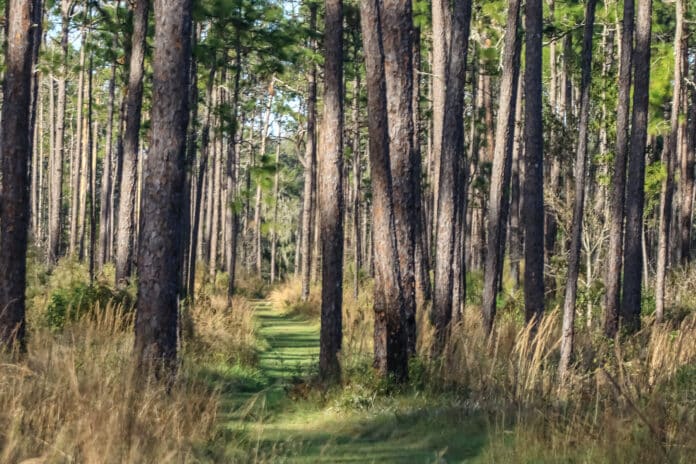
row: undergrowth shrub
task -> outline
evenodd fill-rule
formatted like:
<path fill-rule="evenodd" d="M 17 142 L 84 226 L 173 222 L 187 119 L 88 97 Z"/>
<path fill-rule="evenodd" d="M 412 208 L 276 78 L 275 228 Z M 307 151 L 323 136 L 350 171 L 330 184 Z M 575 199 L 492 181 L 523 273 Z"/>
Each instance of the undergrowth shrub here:
<path fill-rule="evenodd" d="M 133 309 L 133 301 L 128 291 L 115 289 L 103 283 L 96 283 L 92 285 L 82 282 L 71 282 L 68 287 L 57 288 L 50 294 L 48 303 L 44 315 L 46 325 L 53 330 L 62 330 L 66 323 L 75 321 L 94 312 L 104 310 L 109 303 L 121 306 L 128 311 Z"/>

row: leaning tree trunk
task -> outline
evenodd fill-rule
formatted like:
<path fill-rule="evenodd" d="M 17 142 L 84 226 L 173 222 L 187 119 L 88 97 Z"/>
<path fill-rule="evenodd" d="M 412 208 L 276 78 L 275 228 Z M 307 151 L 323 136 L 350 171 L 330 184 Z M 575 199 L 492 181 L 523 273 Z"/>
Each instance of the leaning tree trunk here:
<path fill-rule="evenodd" d="M 447 331 L 454 312 L 453 292 L 455 279 L 459 279 L 460 275 L 454 275 L 453 271 L 458 235 L 464 231 L 456 228 L 459 205 L 459 189 L 464 187 L 460 182 L 460 158 L 464 154 L 463 113 L 467 52 L 472 5 L 470 0 L 455 0 L 450 48 L 451 53 L 446 82 L 446 96 L 444 130 L 442 141 L 442 154 L 440 164 L 437 216 L 437 241 L 438 245 L 435 257 L 435 273 L 433 302 L 431 318 L 435 328 L 435 338 L 434 351 L 437 355 L 442 349 L 447 335 Z M 459 271 L 465 273 L 463 268 Z"/>
<path fill-rule="evenodd" d="M 675 59 L 672 104 L 670 122 L 670 134 L 666 148 L 663 152 L 663 162 L 666 168 L 666 177 L 662 184 L 660 211 L 658 254 L 657 258 L 655 290 L 656 300 L 656 318 L 658 322 L 662 322 L 664 314 L 665 298 L 665 281 L 668 262 L 668 242 L 670 235 L 671 227 L 674 187 L 674 168 L 678 150 L 680 119 L 683 60 L 684 34 L 684 11 L 683 0 L 676 0 L 676 24 L 674 44 L 674 55 Z"/>
<path fill-rule="evenodd" d="M 645 152 L 647 136 L 649 101 L 649 88 L 652 0 L 639 0 L 636 27 L 636 47 L 634 53 L 634 75 L 642 77 L 635 80 L 633 99 L 633 111 L 626 191 L 626 225 L 625 236 L 623 298 L 621 309 L 621 317 L 623 326 L 628 332 L 633 333 L 640 329 L 641 294 L 641 284 L 643 265 L 642 243 L 643 223 L 645 168 Z"/>
<path fill-rule="evenodd" d="M 581 100 L 578 141 L 575 169 L 575 199 L 571 232 L 571 242 L 568 261 L 568 271 L 563 312 L 563 327 L 561 343 L 561 357 L 559 365 L 559 376 L 563 382 L 566 377 L 573 349 L 577 288 L 577 283 L 580 265 L 582 238 L 582 227 L 584 214 L 585 188 L 590 100 L 590 90 L 592 75 L 592 64 L 593 38 L 596 4 L 597 0 L 589 0 L 586 5 L 582 55 Z"/>
<path fill-rule="evenodd" d="M 342 295 L 344 227 L 343 169 L 343 0 L 325 0 L 324 108 L 322 138 L 322 160 L 320 164 L 319 203 L 322 256 L 322 289 L 319 374 L 325 380 L 334 381 L 340 379 L 340 367 L 338 357 L 342 343 Z"/>
<path fill-rule="evenodd" d="M 515 121 L 519 72 L 520 50 L 521 41 L 517 35 L 519 18 L 520 0 L 512 0 L 509 2 L 503 61 L 503 72 L 500 84 L 500 94 L 496 128 L 494 156 L 489 195 L 488 238 L 484 272 L 484 282 L 482 307 L 484 327 L 488 335 L 491 332 L 496 312 L 497 295 L 505 247 L 505 233 L 507 218 L 509 195 L 515 128 Z"/>
<path fill-rule="evenodd" d="M 121 286 L 132 274 L 134 234 L 135 230 L 135 210 L 138 156 L 143 89 L 143 67 L 146 43 L 149 0 L 136 0 L 133 7 L 133 18 L 132 47 L 130 57 L 128 85 L 126 97 L 125 132 L 123 140 L 123 152 L 118 219 L 116 261 L 116 283 Z"/>
<path fill-rule="evenodd" d="M 2 207 L 0 211 L 0 268 L 3 272 L 0 284 L 0 341 L 6 348 L 24 349 L 25 317 L 26 263 L 30 208 L 28 167 L 31 155 L 31 138 L 32 132 L 30 116 L 31 94 L 32 47 L 35 37 L 32 33 L 32 12 L 41 6 L 38 1 L 10 0 L 7 6 L 7 38 L 5 58 L 5 76 L 3 91 L 0 144 L 2 155 L 0 163 L 2 182 L 0 186 L 0 196 Z"/>
<path fill-rule="evenodd" d="M 525 135 L 526 139 L 525 156 L 525 195 L 524 200 L 525 262 L 524 280 L 525 314 L 525 321 L 537 323 L 544 311 L 544 208 L 543 185 L 543 153 L 544 147 L 542 109 L 542 46 L 543 6 L 541 0 L 528 0 L 526 6 L 526 25 L 525 102 Z"/>
<path fill-rule="evenodd" d="M 135 328 L 135 354 L 141 367 L 158 370 L 162 367 L 173 368 L 176 357 L 177 343 L 180 249 L 182 234 L 181 226 L 183 215 L 184 162 L 186 146 L 186 131 L 188 122 L 189 62 L 191 58 L 191 0 L 154 0 L 155 28 L 153 67 L 152 143 L 144 168 L 142 215 L 138 253 L 138 297 Z"/>
<path fill-rule="evenodd" d="M 382 41 L 382 29 L 379 0 L 360 0 L 361 24 L 365 57 L 368 97 L 369 152 L 372 184 L 372 218 L 370 259 L 374 266 L 374 365 L 380 375 L 384 377 L 391 375 L 398 379 L 406 379 L 408 375 L 408 354 L 404 326 L 405 308 L 401 282 L 392 193 L 392 184 L 389 154 L 389 138 L 387 116 L 387 97 L 384 79 L 384 61 Z"/>
<path fill-rule="evenodd" d="M 630 107 L 630 98 L 632 74 L 634 15 L 634 0 L 624 0 L 623 19 L 621 39 L 621 50 L 616 128 L 616 143 L 611 186 L 610 203 L 609 244 L 605 279 L 606 293 L 604 331 L 606 336 L 612 338 L 617 334 L 619 323 L 620 292 L 622 265 L 625 192 L 626 178 L 626 162 L 628 147 L 628 138 Z"/>

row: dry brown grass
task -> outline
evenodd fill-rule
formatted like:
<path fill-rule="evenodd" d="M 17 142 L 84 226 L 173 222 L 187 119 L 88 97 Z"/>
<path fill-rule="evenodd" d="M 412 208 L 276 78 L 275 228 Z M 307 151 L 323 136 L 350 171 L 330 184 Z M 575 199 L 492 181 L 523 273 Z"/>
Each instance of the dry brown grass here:
<path fill-rule="evenodd" d="M 307 301 L 302 301 L 302 287 L 300 278 L 292 278 L 274 287 L 271 291 L 268 298 L 273 304 L 274 307 L 288 314 L 311 318 L 316 318 L 320 317 L 321 311 L 321 287 L 316 284 L 311 284 L 309 297 Z"/>
<path fill-rule="evenodd" d="M 190 309 L 185 326 L 186 331 L 185 335 L 187 354 L 193 354 L 198 357 L 208 358 L 215 357 L 217 361 L 228 363 L 252 364 L 256 357 L 256 329 L 251 306 L 245 298 L 234 296 L 229 307 L 226 295 L 222 294 L 214 294 L 210 296 L 202 296 L 197 299 L 194 307 Z"/>
<path fill-rule="evenodd" d="M 251 309 L 244 299 L 235 297 L 230 308 L 223 293 L 200 286 L 196 306 L 184 312 L 182 354 L 177 377 L 167 384 L 135 382 L 132 359 L 133 337 L 133 310 L 110 303 L 103 308 L 93 307 L 79 320 L 67 323 L 62 330 L 47 327 L 45 313 L 51 293 L 86 279 L 85 266 L 66 259 L 49 274 L 35 262 L 30 265 L 27 352 L 22 355 L 0 353 L 0 463 L 15 463 L 29 460 L 33 463 L 174 463 L 207 462 L 215 459 L 209 452 L 211 443 L 219 437 L 218 411 L 220 400 L 216 388 L 205 375 L 206 366 L 239 364 L 250 365 L 255 361 L 255 327 Z M 107 269 L 102 281 L 113 280 Z"/>
<path fill-rule="evenodd" d="M 133 381 L 132 348 L 132 317 L 110 304 L 106 309 L 69 326 L 59 335 L 42 328 L 32 332 L 27 351 L 21 362 L 15 362 L 11 355 L 3 355 L 0 369 L 0 462 L 11 463 L 33 458 L 36 462 L 131 463 L 154 462 L 195 462 L 194 449 L 211 438 L 216 418 L 217 395 L 209 388 L 187 380 L 190 367 L 184 363 L 179 376 L 171 388 L 152 383 L 136 388 Z"/>

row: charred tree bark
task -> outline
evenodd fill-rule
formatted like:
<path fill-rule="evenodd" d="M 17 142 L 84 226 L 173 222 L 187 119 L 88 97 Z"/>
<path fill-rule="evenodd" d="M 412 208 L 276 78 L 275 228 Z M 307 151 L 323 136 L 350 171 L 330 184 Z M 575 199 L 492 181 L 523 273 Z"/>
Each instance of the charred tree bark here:
<path fill-rule="evenodd" d="M 525 321 L 537 323 L 544 311 L 544 208 L 543 185 L 543 164 L 544 150 L 542 108 L 542 43 L 543 9 L 541 0 L 528 0 L 526 6 L 526 25 L 525 102 L 525 135 L 526 139 L 525 154 L 525 193 L 523 218 L 525 234 L 525 276 L 524 280 L 525 312 Z"/>

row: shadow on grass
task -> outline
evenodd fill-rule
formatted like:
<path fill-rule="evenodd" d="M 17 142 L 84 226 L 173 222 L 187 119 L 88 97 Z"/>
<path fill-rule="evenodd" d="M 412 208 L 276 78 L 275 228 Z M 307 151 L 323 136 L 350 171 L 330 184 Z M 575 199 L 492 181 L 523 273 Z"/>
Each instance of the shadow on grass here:
<path fill-rule="evenodd" d="M 319 352 L 319 324 L 299 314 L 284 314 L 276 311 L 266 302 L 256 301 L 254 305 L 260 335 L 266 347 L 259 355 L 259 364 L 253 374 L 220 367 L 206 372 L 210 382 L 230 386 L 222 391 L 222 410 L 220 416 L 227 446 L 223 453 L 230 461 L 273 462 L 377 462 L 383 463 L 458 462 L 478 456 L 486 442 L 486 425 L 484 419 L 460 405 L 435 405 L 416 397 L 403 396 L 384 399 L 379 406 L 365 409 L 327 405 L 322 401 L 303 400 L 292 401 L 290 392 L 315 373 Z"/>

